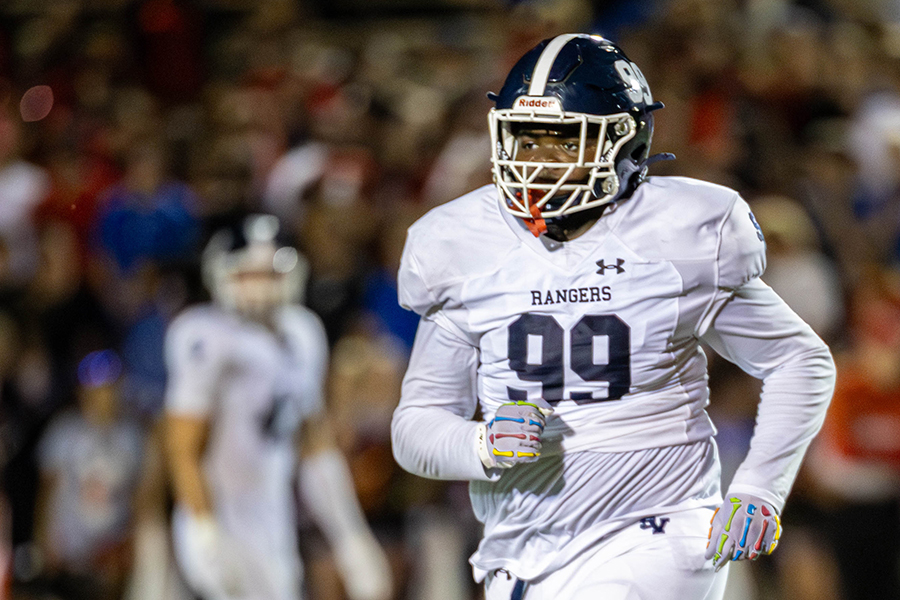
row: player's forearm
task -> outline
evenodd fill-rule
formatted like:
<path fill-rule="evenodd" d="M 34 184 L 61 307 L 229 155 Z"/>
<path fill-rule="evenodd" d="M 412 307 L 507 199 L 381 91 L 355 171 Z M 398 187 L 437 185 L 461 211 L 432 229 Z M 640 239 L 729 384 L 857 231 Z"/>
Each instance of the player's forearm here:
<path fill-rule="evenodd" d="M 392 596 L 392 577 L 388 558 L 370 529 L 357 498 L 349 468 L 342 454 L 334 447 L 322 449 L 302 459 L 299 472 L 300 494 L 333 549 L 338 569 L 341 574 L 348 597 L 353 600 L 386 600 Z"/>
<path fill-rule="evenodd" d="M 212 513 L 213 506 L 210 494 L 205 484 L 201 469 L 198 461 L 191 460 L 185 457 L 170 458 L 170 468 L 172 475 L 173 496 L 176 502 L 186 507 L 195 515 L 203 515 Z"/>
<path fill-rule="evenodd" d="M 821 426 L 833 391 L 835 376 L 834 364 L 827 346 L 786 304 L 772 289 L 757 279 L 737 289 L 715 318 L 714 326 L 703 337 L 715 350 L 764 383 L 754 433 L 748 455 L 735 475 L 730 490 L 759 496 L 781 510 L 792 485 L 806 450 Z"/>
<path fill-rule="evenodd" d="M 176 502 L 186 507 L 195 515 L 204 515 L 212 512 L 212 500 L 203 475 L 201 463 L 204 444 L 208 426 L 205 420 L 173 416 L 168 416 L 166 420 L 165 445 L 166 458 L 171 476 L 174 497 Z"/>
<path fill-rule="evenodd" d="M 395 412 L 392 424 L 392 443 L 395 459 L 406 471 L 426 478 L 448 480 L 489 480 L 497 478 L 486 471 L 477 453 L 477 424 L 440 407 L 416 406 L 407 405 L 399 408 Z"/>
<path fill-rule="evenodd" d="M 369 528 L 358 501 L 351 474 L 344 458 L 335 447 L 319 451 L 301 460 L 299 478 L 301 496 L 323 532 L 333 546 L 340 546 L 347 540 L 360 535 L 369 535 Z"/>
<path fill-rule="evenodd" d="M 352 476 L 345 458 L 336 445 L 332 428 L 328 416 L 324 413 L 304 421 L 299 438 L 299 451 L 300 461 L 298 478 L 300 494 L 332 546 L 341 545 L 343 541 L 368 532 L 368 526 L 357 498 Z"/>
<path fill-rule="evenodd" d="M 835 368 L 829 349 L 820 342 L 800 355 L 793 357 L 781 367 L 765 377 L 755 432 L 746 458 L 736 473 L 729 490 L 759 495 L 781 510 L 797 474 L 802 460 L 812 440 L 821 428 L 833 391 L 835 379 Z"/>
<path fill-rule="evenodd" d="M 400 403 L 394 414 L 392 425 L 392 442 L 394 455 L 398 463 L 409 472 L 426 478 L 452 480 L 490 480 L 478 455 L 476 440 L 477 424 L 471 420 L 476 411 L 475 388 L 475 374 L 478 363 L 478 350 L 450 330 L 438 325 L 435 319 L 423 318 L 420 322 L 408 369 L 403 384 Z"/>

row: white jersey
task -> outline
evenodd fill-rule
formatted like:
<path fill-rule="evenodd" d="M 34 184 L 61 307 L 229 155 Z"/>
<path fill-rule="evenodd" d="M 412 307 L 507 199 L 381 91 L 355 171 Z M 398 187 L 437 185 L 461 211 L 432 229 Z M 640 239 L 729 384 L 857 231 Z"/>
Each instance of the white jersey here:
<path fill-rule="evenodd" d="M 765 363 L 817 351 L 830 366 L 830 357 L 819 339 L 758 279 L 765 267 L 765 240 L 748 206 L 734 190 L 685 178 L 653 177 L 639 187 L 632 198 L 612 208 L 582 236 L 564 243 L 532 236 L 522 222 L 501 209 L 495 187 L 489 185 L 431 211 L 410 229 L 399 274 L 400 303 L 424 316 L 394 423 L 395 455 L 404 467 L 425 476 L 470 479 L 475 514 L 485 523 L 485 538 L 473 559 L 477 572 L 504 567 L 525 580 L 552 570 L 625 521 L 660 512 L 718 504 L 718 464 L 711 438 L 715 430 L 705 410 L 709 397 L 701 337 L 754 375 L 766 376 L 778 366 Z M 463 423 L 479 411 L 487 421 L 503 402 L 541 397 L 556 407 L 544 433 L 541 460 L 502 472 L 485 472 L 472 448 L 459 443 L 473 428 Z M 830 392 L 828 366 L 815 365 L 824 384 L 814 388 L 809 420 L 796 442 L 781 440 L 793 451 L 784 464 L 769 465 L 785 472 L 761 476 L 751 467 L 746 488 L 781 507 L 812 430 L 817 430 Z M 732 340 L 743 336 L 741 318 L 771 342 L 769 358 Z M 455 414 L 457 421 L 438 418 L 435 407 Z"/>
<path fill-rule="evenodd" d="M 276 316 L 276 332 L 209 304 L 184 311 L 171 325 L 167 333 L 166 356 L 169 375 L 166 397 L 166 413 L 174 415 L 208 418 L 211 428 L 203 460 L 204 474 L 213 499 L 217 519 L 232 536 L 251 545 L 266 545 L 265 552 L 281 551 L 292 556 L 296 554 L 295 520 L 292 485 L 296 475 L 296 431 L 302 419 L 323 409 L 322 391 L 327 359 L 327 341 L 320 320 L 308 309 L 298 306 L 283 307 Z"/>
<path fill-rule="evenodd" d="M 440 305 L 440 320 L 481 349 L 477 394 L 487 416 L 508 400 L 539 396 L 556 405 L 556 417 L 548 423 L 544 453 L 554 453 L 553 439 L 569 450 L 624 451 L 686 443 L 708 438 L 714 430 L 703 408 L 707 403 L 706 362 L 699 344 L 720 288 L 735 288 L 763 273 L 765 246 L 745 202 L 728 189 L 685 179 L 652 178 L 632 198 L 604 217 L 583 236 L 565 244 L 534 236 L 498 206 L 494 187 L 486 187 L 430 213 L 410 230 L 406 254 L 400 273 L 400 302 L 422 314 Z"/>

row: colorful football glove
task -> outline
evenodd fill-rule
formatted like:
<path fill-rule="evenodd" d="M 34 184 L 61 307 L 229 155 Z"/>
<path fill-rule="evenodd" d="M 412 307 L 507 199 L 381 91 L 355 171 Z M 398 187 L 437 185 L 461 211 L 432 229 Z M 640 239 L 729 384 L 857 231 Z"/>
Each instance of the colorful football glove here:
<path fill-rule="evenodd" d="M 772 505 L 754 496 L 746 494 L 729 494 L 722 506 L 715 511 L 711 520 L 706 553 L 706 559 L 713 559 L 713 563 L 717 571 L 729 561 L 754 560 L 763 554 L 770 554 L 776 549 L 781 533 L 781 524 L 779 516 Z"/>
<path fill-rule="evenodd" d="M 478 451 L 483 464 L 488 468 L 507 468 L 519 463 L 528 463 L 538 460 L 542 446 L 541 441 L 547 417 L 553 412 L 553 408 L 543 399 L 510 402 L 499 407 L 493 419 L 487 423 L 480 424 L 478 434 Z"/>

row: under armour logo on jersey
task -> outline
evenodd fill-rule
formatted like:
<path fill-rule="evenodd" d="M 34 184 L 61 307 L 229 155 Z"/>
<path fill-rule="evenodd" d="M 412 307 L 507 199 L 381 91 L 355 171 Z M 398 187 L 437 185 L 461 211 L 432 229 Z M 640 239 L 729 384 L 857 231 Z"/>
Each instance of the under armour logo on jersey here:
<path fill-rule="evenodd" d="M 657 534 L 665 534 L 665 528 L 670 519 L 666 517 L 657 519 L 659 518 L 652 516 L 650 517 L 641 518 L 640 525 L 640 529 L 652 529 L 654 535 Z"/>
<path fill-rule="evenodd" d="M 623 265 L 625 261 L 620 258 L 616 258 L 616 264 L 612 265 L 606 265 L 603 259 L 595 262 L 599 268 L 597 272 L 599 274 L 604 275 L 607 269 L 615 269 L 617 274 L 625 272 Z"/>

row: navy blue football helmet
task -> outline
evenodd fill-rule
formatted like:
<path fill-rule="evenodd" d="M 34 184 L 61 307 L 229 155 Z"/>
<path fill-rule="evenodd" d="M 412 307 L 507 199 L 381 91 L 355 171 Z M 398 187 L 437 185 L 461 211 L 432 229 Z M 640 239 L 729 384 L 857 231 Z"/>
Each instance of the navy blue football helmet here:
<path fill-rule="evenodd" d="M 521 218 L 553 220 L 608 204 L 630 193 L 645 176 L 653 128 L 652 111 L 662 107 L 662 103 L 654 102 L 647 82 L 640 70 L 617 45 L 601 37 L 584 34 L 565 34 L 542 42 L 522 57 L 510 72 L 500 92 L 488 96 L 497 104 L 489 113 L 494 180 L 508 211 Z M 540 162 L 518 159 L 520 134 L 530 127 L 563 132 L 580 142 L 570 162 Z"/>

